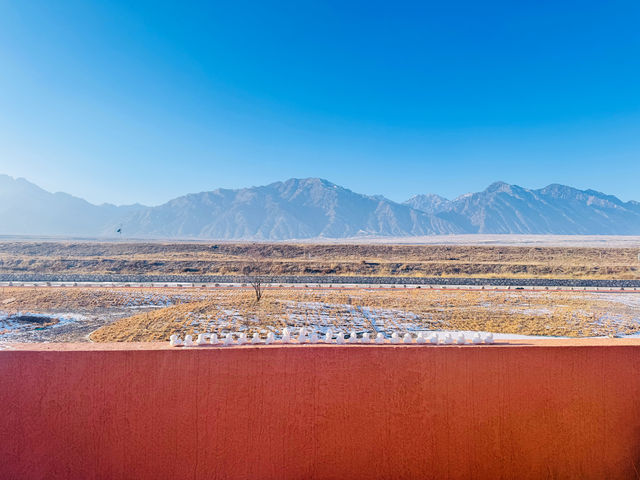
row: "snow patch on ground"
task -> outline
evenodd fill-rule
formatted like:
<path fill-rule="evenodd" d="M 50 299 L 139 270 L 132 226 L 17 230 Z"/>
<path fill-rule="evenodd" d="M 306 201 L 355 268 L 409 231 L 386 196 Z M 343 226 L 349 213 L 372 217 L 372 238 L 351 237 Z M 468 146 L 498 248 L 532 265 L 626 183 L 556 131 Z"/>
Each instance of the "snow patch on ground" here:
<path fill-rule="evenodd" d="M 5 312 L 0 312 L 0 341 L 8 341 L 17 340 L 20 336 L 20 340 L 24 341 L 23 337 L 32 333 L 36 336 L 44 332 L 52 332 L 59 329 L 63 329 L 71 324 L 86 321 L 85 315 L 74 313 L 52 314 L 48 314 L 25 312 L 20 312 L 15 314 L 9 315 Z M 19 317 L 24 317 L 39 318 L 45 321 L 49 318 L 57 322 L 50 325 L 42 324 L 35 322 L 22 321 Z"/>

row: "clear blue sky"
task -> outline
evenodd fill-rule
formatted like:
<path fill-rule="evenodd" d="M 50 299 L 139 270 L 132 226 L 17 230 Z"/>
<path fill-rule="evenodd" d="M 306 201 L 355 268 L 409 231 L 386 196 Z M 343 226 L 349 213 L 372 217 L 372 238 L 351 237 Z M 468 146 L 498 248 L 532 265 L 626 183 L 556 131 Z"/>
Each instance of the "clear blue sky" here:
<path fill-rule="evenodd" d="M 417 193 L 433 192 L 449 197 L 482 189 L 497 179 L 533 188 L 557 182 L 640 200 L 640 2 L 634 1 L 368 2 L 178 2 L 0 1 L 0 173 L 24 177 L 50 190 L 68 192 L 97 202 L 158 204 L 183 193 L 263 184 L 291 177 L 322 177 L 362 193 L 382 194 L 399 201 Z"/>

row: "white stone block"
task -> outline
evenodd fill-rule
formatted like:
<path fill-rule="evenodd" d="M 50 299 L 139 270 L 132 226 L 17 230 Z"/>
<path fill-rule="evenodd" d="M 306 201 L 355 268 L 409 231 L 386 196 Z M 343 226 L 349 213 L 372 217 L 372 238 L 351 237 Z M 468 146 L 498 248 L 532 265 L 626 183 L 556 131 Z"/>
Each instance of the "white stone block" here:
<path fill-rule="evenodd" d="M 325 333 L 324 338 L 324 342 L 327 343 L 332 343 L 333 339 L 333 332 L 331 328 L 328 328 Z"/>

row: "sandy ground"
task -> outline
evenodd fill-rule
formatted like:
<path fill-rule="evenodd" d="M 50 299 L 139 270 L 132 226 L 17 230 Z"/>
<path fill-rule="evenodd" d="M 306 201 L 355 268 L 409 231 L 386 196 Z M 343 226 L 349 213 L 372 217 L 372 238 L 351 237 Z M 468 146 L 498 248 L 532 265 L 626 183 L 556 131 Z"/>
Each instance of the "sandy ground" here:
<path fill-rule="evenodd" d="M 584 235 L 531 235 L 493 234 L 489 235 L 481 234 L 458 235 L 419 236 L 407 237 L 355 237 L 344 239 L 322 239 L 300 240 L 300 243 L 308 243 L 312 244 L 322 242 L 341 244 L 366 244 L 429 245 L 507 246 L 574 247 L 614 248 L 640 248 L 640 236 Z"/>
<path fill-rule="evenodd" d="M 514 234 L 452 234 L 447 235 L 391 237 L 360 236 L 337 239 L 328 238 L 296 239 L 269 242 L 276 244 L 356 244 L 365 245 L 369 244 L 404 245 L 469 245 L 524 246 L 557 246 L 619 248 L 623 247 L 634 248 L 640 248 L 640 236 L 608 235 L 536 235 Z M 40 242 L 106 243 L 121 244 L 155 244 L 164 245 L 168 243 L 183 244 L 238 244 L 255 245 L 253 241 L 226 240 L 162 239 L 110 238 L 80 238 L 41 236 L 22 236 L 0 235 L 0 242 L 21 242 L 25 243 Z"/>

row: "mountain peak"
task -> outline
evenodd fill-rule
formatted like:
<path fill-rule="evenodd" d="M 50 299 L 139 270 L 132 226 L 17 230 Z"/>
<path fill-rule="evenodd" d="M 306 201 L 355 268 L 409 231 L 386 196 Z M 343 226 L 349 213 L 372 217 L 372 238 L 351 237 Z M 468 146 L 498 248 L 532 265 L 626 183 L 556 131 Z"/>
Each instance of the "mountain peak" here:
<path fill-rule="evenodd" d="M 50 193 L 25 180 L 0 174 L 0 234 L 11 235 L 113 236 L 118 227 L 129 237 L 285 240 L 322 237 L 327 238 L 345 238 L 360 235 L 390 236 L 429 235 L 456 233 L 591 234 L 640 235 L 640 204 L 632 201 L 624 203 L 615 197 L 591 190 L 581 190 L 558 184 L 552 184 L 540 190 L 531 190 L 502 182 L 495 182 L 482 192 L 467 194 L 452 200 L 433 194 L 417 195 L 400 205 L 380 195 L 363 195 L 318 177 L 294 178 L 262 186 L 237 189 L 225 189 L 184 195 L 157 207 L 96 205 L 63 193 Z"/>
<path fill-rule="evenodd" d="M 317 177 L 308 177 L 304 178 L 290 178 L 281 183 L 286 185 L 290 185 L 294 184 L 300 186 L 317 186 L 328 187 L 332 188 L 337 186 L 337 185 L 325 179 Z"/>
<path fill-rule="evenodd" d="M 541 193 L 547 195 L 561 196 L 574 195 L 578 193 L 583 193 L 582 191 L 575 188 L 564 185 L 562 184 L 554 183 L 548 185 L 538 191 Z"/>
<path fill-rule="evenodd" d="M 444 197 L 435 194 L 420 194 L 412 197 L 403 203 L 415 209 L 431 214 L 435 214 L 440 212 L 446 210 L 451 203 L 452 202 Z"/>
<path fill-rule="evenodd" d="M 512 185 L 502 181 L 496 181 L 489 185 L 485 190 L 485 192 L 490 193 L 505 192 L 509 193 L 512 189 Z"/>
<path fill-rule="evenodd" d="M 464 227 L 468 233 L 527 234 L 561 234 L 636 235 L 640 234 L 640 208 L 632 202 L 623 203 L 615 197 L 590 190 L 584 191 L 560 184 L 552 184 L 540 190 L 531 190 L 502 182 L 494 182 L 481 193 L 463 195 L 448 203 L 446 208 L 435 211 L 437 215 Z M 428 212 L 434 211 L 427 201 L 424 206 L 414 198 L 406 202 L 415 208 Z"/>

